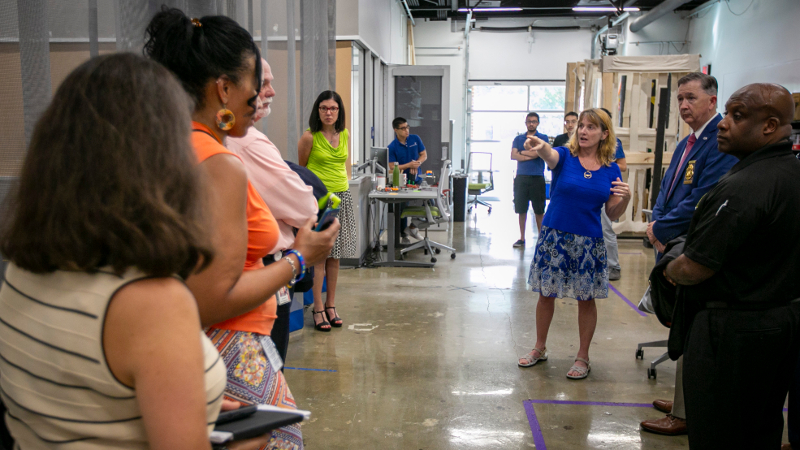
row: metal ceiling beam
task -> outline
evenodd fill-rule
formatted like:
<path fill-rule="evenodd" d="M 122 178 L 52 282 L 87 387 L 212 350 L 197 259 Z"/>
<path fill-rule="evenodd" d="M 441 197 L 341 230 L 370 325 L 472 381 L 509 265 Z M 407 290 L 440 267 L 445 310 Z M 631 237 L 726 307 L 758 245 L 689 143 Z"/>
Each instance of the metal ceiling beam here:
<path fill-rule="evenodd" d="M 663 16 L 673 11 L 677 8 L 692 0 L 664 0 L 663 2 L 651 10 L 630 23 L 630 32 L 638 32 L 646 26 Z"/>
<path fill-rule="evenodd" d="M 415 26 L 415 21 L 412 15 L 407 2 L 406 0 L 399 0 L 405 8 L 407 15 L 413 26 Z"/>

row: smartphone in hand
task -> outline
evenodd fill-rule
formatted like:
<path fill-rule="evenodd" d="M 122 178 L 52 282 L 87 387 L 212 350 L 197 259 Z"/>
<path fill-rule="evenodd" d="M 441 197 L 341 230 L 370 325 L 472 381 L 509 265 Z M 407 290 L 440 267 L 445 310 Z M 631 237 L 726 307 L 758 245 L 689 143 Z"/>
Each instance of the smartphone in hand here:
<path fill-rule="evenodd" d="M 333 220 L 337 218 L 340 210 L 339 208 L 327 208 L 322 217 L 319 221 L 314 231 L 322 231 L 328 228 L 332 224 Z"/>

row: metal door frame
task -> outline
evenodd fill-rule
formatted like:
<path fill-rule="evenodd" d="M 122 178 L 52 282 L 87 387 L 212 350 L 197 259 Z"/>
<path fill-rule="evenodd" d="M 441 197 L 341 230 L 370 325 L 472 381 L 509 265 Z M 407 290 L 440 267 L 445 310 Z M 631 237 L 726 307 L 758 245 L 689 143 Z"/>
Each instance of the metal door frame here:
<path fill-rule="evenodd" d="M 388 84 L 385 90 L 385 99 L 388 113 L 387 118 L 395 118 L 395 100 L 394 96 L 395 88 L 395 76 L 440 76 L 442 80 L 441 90 L 442 94 L 441 102 L 442 106 L 441 117 L 441 135 L 442 143 L 436 144 L 439 145 L 446 143 L 448 148 L 448 153 L 442 152 L 442 160 L 448 159 L 453 160 L 453 153 L 451 136 L 450 113 L 450 66 L 395 65 L 389 65 L 387 72 L 387 80 Z M 384 137 L 387 144 L 395 138 L 393 130 L 390 125 L 384 128 Z"/>

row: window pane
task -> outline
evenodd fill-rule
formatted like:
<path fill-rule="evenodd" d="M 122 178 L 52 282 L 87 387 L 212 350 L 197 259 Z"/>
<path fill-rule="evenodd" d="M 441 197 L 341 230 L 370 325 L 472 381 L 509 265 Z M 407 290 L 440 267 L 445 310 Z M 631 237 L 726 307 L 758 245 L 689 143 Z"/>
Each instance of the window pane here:
<path fill-rule="evenodd" d="M 563 127 L 564 117 L 563 111 L 558 113 L 540 113 L 540 123 L 537 129 L 537 131 L 546 135 L 551 138 L 564 133 Z"/>
<path fill-rule="evenodd" d="M 565 106 L 565 86 L 530 86 L 530 100 L 529 105 L 531 111 L 546 110 L 563 110 Z"/>
<path fill-rule="evenodd" d="M 472 86 L 472 110 L 477 111 L 487 110 L 492 111 L 526 111 L 527 86 L 521 85 L 507 85 L 505 86 Z M 563 109 L 563 101 L 561 107 Z"/>
<path fill-rule="evenodd" d="M 508 140 L 510 146 L 510 142 L 517 134 L 526 132 L 525 120 L 526 116 L 525 112 L 514 113 L 498 112 L 476 112 L 471 114 L 472 119 L 471 136 L 471 140 Z"/>

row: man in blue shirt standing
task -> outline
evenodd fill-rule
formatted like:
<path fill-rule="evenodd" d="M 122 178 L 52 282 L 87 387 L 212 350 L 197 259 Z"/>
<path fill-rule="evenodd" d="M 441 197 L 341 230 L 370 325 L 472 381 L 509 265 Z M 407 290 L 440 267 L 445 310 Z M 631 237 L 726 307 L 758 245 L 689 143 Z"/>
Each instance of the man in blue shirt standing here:
<path fill-rule="evenodd" d="M 546 142 L 550 139 L 545 135 L 536 131 L 539 124 L 539 115 L 534 112 L 527 113 L 526 122 L 527 132 L 516 137 L 512 143 L 511 159 L 517 161 L 517 172 L 514 181 L 514 200 L 515 212 L 519 218 L 520 238 L 512 246 L 525 248 L 525 234 L 529 202 L 533 205 L 534 214 L 536 219 L 537 230 L 541 231 L 543 217 L 545 212 L 546 194 L 546 186 L 544 176 L 545 163 L 533 152 L 524 150 L 524 144 L 529 136 L 535 136 Z"/>
<path fill-rule="evenodd" d="M 425 147 L 419 136 L 410 134 L 409 124 L 405 118 L 398 117 L 393 120 L 392 124 L 396 137 L 388 146 L 388 157 L 389 165 L 388 170 L 390 175 L 394 169 L 395 164 L 399 164 L 399 169 L 407 175 L 407 180 L 411 183 L 417 184 L 420 179 L 418 172 L 421 165 L 427 158 Z M 416 227 L 412 224 L 408 229 L 408 234 L 418 239 L 422 239 L 419 235 Z M 407 225 L 407 219 L 402 219 L 400 232 L 403 236 L 404 244 L 407 238 L 405 237 Z M 401 205 L 396 213 L 401 214 L 402 207 Z"/>

